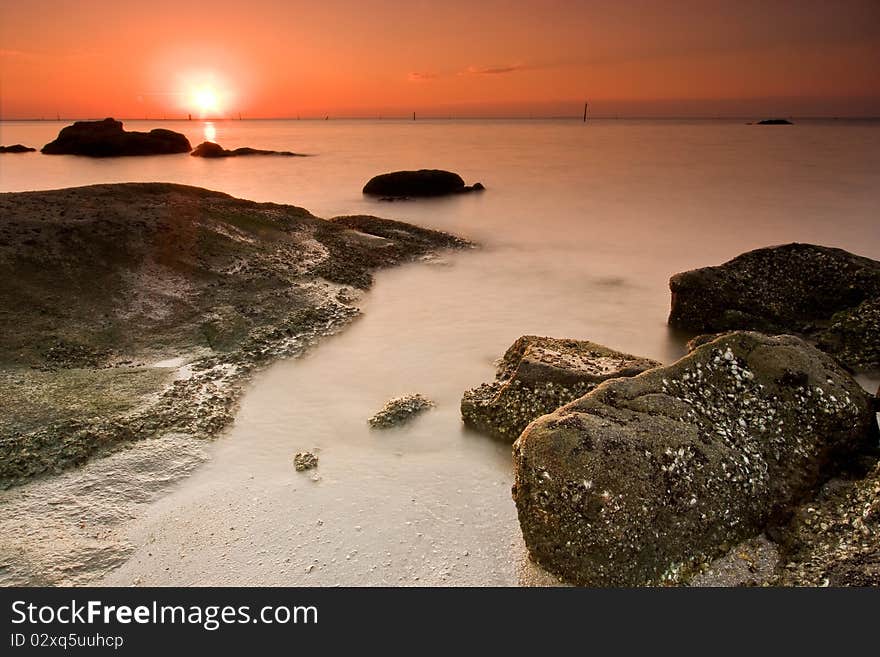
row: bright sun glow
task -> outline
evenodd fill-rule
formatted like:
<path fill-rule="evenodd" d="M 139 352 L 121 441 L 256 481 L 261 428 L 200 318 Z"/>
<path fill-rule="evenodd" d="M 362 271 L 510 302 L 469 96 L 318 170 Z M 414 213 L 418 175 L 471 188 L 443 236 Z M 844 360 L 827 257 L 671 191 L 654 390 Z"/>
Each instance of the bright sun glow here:
<path fill-rule="evenodd" d="M 174 86 L 178 100 L 178 108 L 186 117 L 207 120 L 225 118 L 233 113 L 237 113 L 238 96 L 235 83 L 231 78 L 219 71 L 205 68 L 197 69 L 181 68 L 176 74 L 176 80 Z"/>
<path fill-rule="evenodd" d="M 220 104 L 218 95 L 214 89 L 210 87 L 199 87 L 193 91 L 191 100 L 194 107 L 201 115 L 202 117 L 215 116 L 220 112 Z"/>

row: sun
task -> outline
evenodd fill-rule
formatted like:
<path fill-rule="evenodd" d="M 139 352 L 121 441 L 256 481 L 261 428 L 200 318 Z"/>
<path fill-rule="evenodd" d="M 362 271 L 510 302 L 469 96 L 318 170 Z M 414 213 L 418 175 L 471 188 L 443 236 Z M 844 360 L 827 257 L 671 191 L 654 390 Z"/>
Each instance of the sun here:
<path fill-rule="evenodd" d="M 206 86 L 202 86 L 193 90 L 191 97 L 192 104 L 202 117 L 216 116 L 220 110 L 220 103 L 218 94 L 212 87 Z"/>

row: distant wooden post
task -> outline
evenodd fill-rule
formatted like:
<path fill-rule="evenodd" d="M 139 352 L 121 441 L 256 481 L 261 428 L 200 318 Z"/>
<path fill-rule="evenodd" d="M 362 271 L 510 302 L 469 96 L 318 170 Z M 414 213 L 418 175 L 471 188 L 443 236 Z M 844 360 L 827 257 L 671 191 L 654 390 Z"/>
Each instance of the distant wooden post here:
<path fill-rule="evenodd" d="M 583 122 L 586 123 L 587 121 L 588 103 L 585 103 L 584 107 L 583 118 Z"/>
<path fill-rule="evenodd" d="M 417 120 L 416 119 L 416 114 L 417 113 L 413 112 L 413 121 Z"/>

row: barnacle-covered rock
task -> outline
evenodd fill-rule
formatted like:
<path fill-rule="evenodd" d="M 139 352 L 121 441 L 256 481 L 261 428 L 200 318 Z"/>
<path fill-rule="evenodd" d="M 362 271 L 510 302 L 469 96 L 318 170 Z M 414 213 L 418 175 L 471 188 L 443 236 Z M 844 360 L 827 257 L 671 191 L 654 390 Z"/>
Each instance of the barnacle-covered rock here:
<path fill-rule="evenodd" d="M 311 469 L 317 467 L 318 463 L 318 457 L 314 454 L 310 452 L 301 452 L 294 455 L 294 464 L 295 470 L 299 472 Z"/>
<path fill-rule="evenodd" d="M 723 554 L 730 547 L 785 519 L 799 502 L 818 488 L 842 463 L 876 442 L 876 419 L 867 393 L 833 359 L 794 336 L 771 337 L 752 332 L 734 332 L 702 345 L 671 366 L 653 369 L 638 376 L 608 381 L 582 398 L 531 424 L 514 445 L 516 480 L 513 492 L 525 541 L 532 557 L 550 572 L 581 585 L 628 586 L 683 580 L 695 565 Z"/>
<path fill-rule="evenodd" d="M 401 425 L 407 422 L 420 413 L 434 406 L 434 402 L 420 394 L 416 393 L 393 398 L 386 403 L 383 408 L 368 420 L 371 427 L 382 429 Z"/>
<path fill-rule="evenodd" d="M 840 361 L 858 370 L 880 368 L 880 295 L 854 307 L 839 312 L 832 317 L 829 326 L 821 330 L 817 335 L 819 347 L 832 354 Z"/>
<path fill-rule="evenodd" d="M 749 251 L 721 265 L 674 274 L 669 283 L 672 297 L 669 324 L 677 328 L 704 333 L 738 330 L 755 330 L 767 333 L 795 333 L 807 338 L 852 369 L 880 369 L 880 262 L 852 254 L 844 250 L 808 244 L 794 243 Z"/>
<path fill-rule="evenodd" d="M 656 361 L 616 351 L 594 342 L 533 336 L 522 336 L 505 353 L 498 367 L 496 380 L 465 392 L 461 404 L 462 417 L 466 426 L 512 443 L 532 420 L 582 396 L 607 379 L 632 376 L 659 365 Z"/>

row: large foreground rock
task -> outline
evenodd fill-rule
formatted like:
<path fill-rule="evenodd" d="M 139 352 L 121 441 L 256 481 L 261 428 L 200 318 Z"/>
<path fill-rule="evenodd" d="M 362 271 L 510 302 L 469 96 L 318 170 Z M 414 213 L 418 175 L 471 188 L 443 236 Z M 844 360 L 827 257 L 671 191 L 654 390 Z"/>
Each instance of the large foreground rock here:
<path fill-rule="evenodd" d="M 191 145 L 185 135 L 166 129 L 154 129 L 149 132 L 124 131 L 122 122 L 109 118 L 98 121 L 80 121 L 62 129 L 56 139 L 43 147 L 40 151 L 45 154 L 68 154 L 101 157 L 185 153 L 191 151 Z"/>
<path fill-rule="evenodd" d="M 678 328 L 702 333 L 735 330 L 754 330 L 770 333 L 797 333 L 809 338 L 850 368 L 869 369 L 880 367 L 880 262 L 851 254 L 840 249 L 795 243 L 747 252 L 720 266 L 703 268 L 674 275 L 669 282 L 672 298 L 669 324 Z"/>
<path fill-rule="evenodd" d="M 613 350 L 593 342 L 523 335 L 505 353 L 498 367 L 495 381 L 464 392 L 461 404 L 461 413 L 465 426 L 512 443 L 531 421 L 556 409 L 582 396 L 607 379 L 634 376 L 648 369 L 659 366 L 658 362 Z"/>
<path fill-rule="evenodd" d="M 422 197 L 434 197 L 461 193 L 469 191 L 479 191 L 484 188 L 480 182 L 470 187 L 465 186 L 464 180 L 457 174 L 448 171 L 423 169 L 415 171 L 398 171 L 379 175 L 372 178 L 363 188 L 363 194 L 391 198 Z"/>
<path fill-rule="evenodd" d="M 795 337 L 736 332 L 703 345 L 671 366 L 653 369 L 638 376 L 609 381 L 582 398 L 531 424 L 514 445 L 516 476 L 514 496 L 524 537 L 532 558 L 552 572 L 578 585 L 633 586 L 682 578 L 698 562 L 719 556 L 732 546 L 785 519 L 797 503 L 812 492 L 835 471 L 836 465 L 876 442 L 876 420 L 867 394 L 832 358 Z"/>

